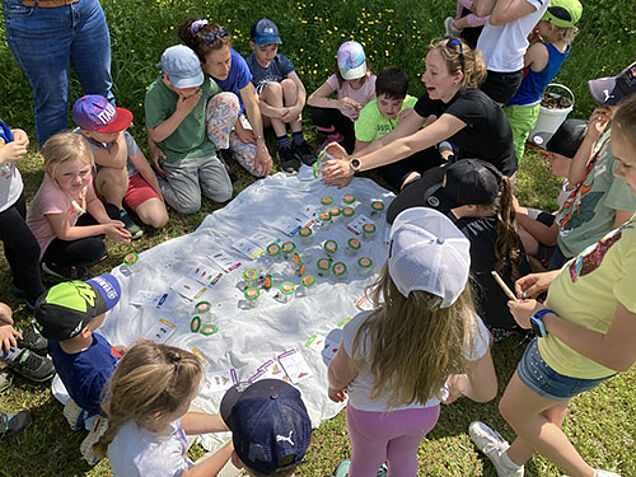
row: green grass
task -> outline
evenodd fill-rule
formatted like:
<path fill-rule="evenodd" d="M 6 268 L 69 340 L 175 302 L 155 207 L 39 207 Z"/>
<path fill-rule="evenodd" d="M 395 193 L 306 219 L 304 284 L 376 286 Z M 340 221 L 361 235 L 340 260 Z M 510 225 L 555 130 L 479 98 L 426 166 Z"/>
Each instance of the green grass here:
<path fill-rule="evenodd" d="M 143 100 L 146 88 L 159 72 L 154 66 L 164 48 L 178 42 L 175 30 L 188 15 L 200 12 L 229 27 L 235 38 L 235 49 L 247 56 L 249 28 L 253 21 L 265 15 L 277 22 L 284 40 L 281 51 L 291 59 L 309 92 L 316 88 L 330 74 L 338 44 L 348 38 L 363 42 L 375 72 L 388 65 L 397 65 L 409 73 L 412 95 L 424 92 L 419 78 L 423 70 L 422 58 L 431 39 L 443 35 L 442 18 L 454 12 L 454 1 L 401 0 L 397 1 L 360 0 L 251 2 L 195 0 L 187 3 L 169 0 L 103 0 L 112 38 L 113 75 L 118 104 L 131 109 L 137 121 L 132 133 L 143 145 Z M 111 475 L 106 461 L 92 469 L 81 461 L 78 450 L 83 434 L 71 432 L 47 386 L 37 386 L 17 377 L 13 387 L 0 396 L 0 409 L 11 412 L 29 407 L 34 410 L 36 422 L 27 432 L 0 442 L 0 476 Z M 636 460 L 634 456 L 635 372 L 630 370 L 575 400 L 564 428 L 578 450 L 592 465 L 621 472 L 623 476 L 636 475 Z M 577 99 L 573 116 L 587 118 L 593 107 L 586 79 L 617 73 L 634 58 L 636 23 L 631 0 L 595 2 L 583 0 L 584 13 L 571 55 L 556 79 L 572 88 Z M 495 476 L 492 466 L 476 453 L 465 431 L 471 419 L 481 419 L 495 426 L 507 439 L 514 435 L 497 412 L 497 402 L 522 352 L 514 337 L 494 346 L 494 357 L 500 384 L 499 397 L 489 404 L 475 404 L 465 399 L 443 409 L 439 423 L 423 443 L 419 453 L 419 476 Z M 0 44 L 0 79 L 4 98 L 0 115 L 8 124 L 25 128 L 33 139 L 31 90 L 4 43 Z M 331 471 L 350 451 L 343 413 L 315 430 L 302 475 L 315 477 Z M 540 155 L 531 153 L 523 160 L 518 178 L 520 203 L 548 210 L 554 209 L 559 185 Z M 216 207 L 206 200 L 200 213 L 184 217 L 171 211 L 169 224 L 159 232 L 146 229 L 144 237 L 130 246 L 108 243 L 110 259 L 94 268 L 95 274 L 116 267 L 125 252 L 132 249 L 140 251 L 191 231 Z M 32 198 L 42 179 L 42 159 L 34 147 L 28 157 L 19 163 L 28 200 Z M 11 305 L 20 324 L 31 319 L 23 304 L 9 295 L 11 276 L 3 257 L 0 262 L 0 298 Z M 542 457 L 535 457 L 527 464 L 527 476 L 560 476 L 559 471 Z M 230 164 L 239 176 L 235 194 L 254 181 L 235 164 Z M 81 95 L 76 79 L 71 80 L 71 99 Z M 309 137 L 316 141 L 308 126 Z M 0 34 L 4 38 L 4 24 Z"/>

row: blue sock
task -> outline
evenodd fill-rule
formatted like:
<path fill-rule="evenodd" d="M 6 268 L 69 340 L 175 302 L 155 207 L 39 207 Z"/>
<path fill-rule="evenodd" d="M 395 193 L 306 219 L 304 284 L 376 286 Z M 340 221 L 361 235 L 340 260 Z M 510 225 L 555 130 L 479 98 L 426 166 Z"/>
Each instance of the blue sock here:
<path fill-rule="evenodd" d="M 296 132 L 292 132 L 292 140 L 293 144 L 297 146 L 303 143 L 304 142 L 304 138 L 302 130 Z"/>
<path fill-rule="evenodd" d="M 285 135 L 278 137 L 277 136 L 278 147 L 281 148 L 286 148 L 290 147 L 290 142 L 288 137 L 285 133 Z"/>

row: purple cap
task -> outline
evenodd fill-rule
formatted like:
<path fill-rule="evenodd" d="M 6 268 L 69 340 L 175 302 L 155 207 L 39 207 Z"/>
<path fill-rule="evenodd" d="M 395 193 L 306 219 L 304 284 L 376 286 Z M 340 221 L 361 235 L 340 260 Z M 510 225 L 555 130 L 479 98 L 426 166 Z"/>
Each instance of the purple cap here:
<path fill-rule="evenodd" d="M 353 41 L 347 41 L 340 46 L 337 53 L 337 65 L 344 80 L 352 80 L 364 77 L 367 71 L 366 64 L 366 58 L 363 47 L 360 43 Z"/>
<path fill-rule="evenodd" d="M 615 76 L 596 79 L 588 81 L 588 85 L 591 93 L 595 100 L 600 104 L 613 106 L 617 105 L 625 98 L 636 92 L 636 61 L 625 69 L 619 74 Z"/>
<path fill-rule="evenodd" d="M 132 121 L 133 117 L 132 113 L 125 108 L 113 107 L 106 98 L 100 95 L 85 95 L 77 100 L 74 104 L 72 110 L 73 119 L 81 129 L 103 133 L 117 133 L 122 131 L 129 127 Z"/>
<path fill-rule="evenodd" d="M 232 430 L 235 452 L 245 465 L 258 472 L 266 475 L 292 468 L 300 463 L 308 448 L 311 436 L 311 422 L 299 391 L 289 384 L 281 380 L 265 379 L 252 383 L 239 383 L 226 392 L 221 402 L 220 413 L 225 423 Z"/>

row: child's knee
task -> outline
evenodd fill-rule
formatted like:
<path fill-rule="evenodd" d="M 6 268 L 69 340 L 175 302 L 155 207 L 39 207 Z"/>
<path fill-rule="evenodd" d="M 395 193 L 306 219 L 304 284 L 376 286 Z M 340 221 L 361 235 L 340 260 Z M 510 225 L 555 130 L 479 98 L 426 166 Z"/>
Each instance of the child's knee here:
<path fill-rule="evenodd" d="M 292 100 L 295 102 L 297 95 L 298 89 L 296 84 L 292 79 L 286 78 L 281 82 L 281 86 L 283 91 L 283 95 L 285 100 Z"/>
<path fill-rule="evenodd" d="M 281 100 L 283 93 L 283 89 L 280 82 L 273 81 L 266 84 L 261 93 L 263 99 L 272 101 L 273 100 Z"/>

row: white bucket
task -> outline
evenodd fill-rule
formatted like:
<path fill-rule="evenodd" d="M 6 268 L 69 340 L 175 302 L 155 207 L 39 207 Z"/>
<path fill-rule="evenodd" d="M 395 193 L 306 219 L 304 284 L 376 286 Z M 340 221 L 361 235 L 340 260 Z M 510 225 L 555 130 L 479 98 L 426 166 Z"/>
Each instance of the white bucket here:
<path fill-rule="evenodd" d="M 545 147 L 545 143 L 558 129 L 565 120 L 574 107 L 575 98 L 573 92 L 567 87 L 563 85 L 555 83 L 550 83 L 547 88 L 554 87 L 563 89 L 568 93 L 571 99 L 572 103 L 570 107 L 561 109 L 541 107 L 534 127 L 529 134 L 529 140 L 538 146 Z"/>

